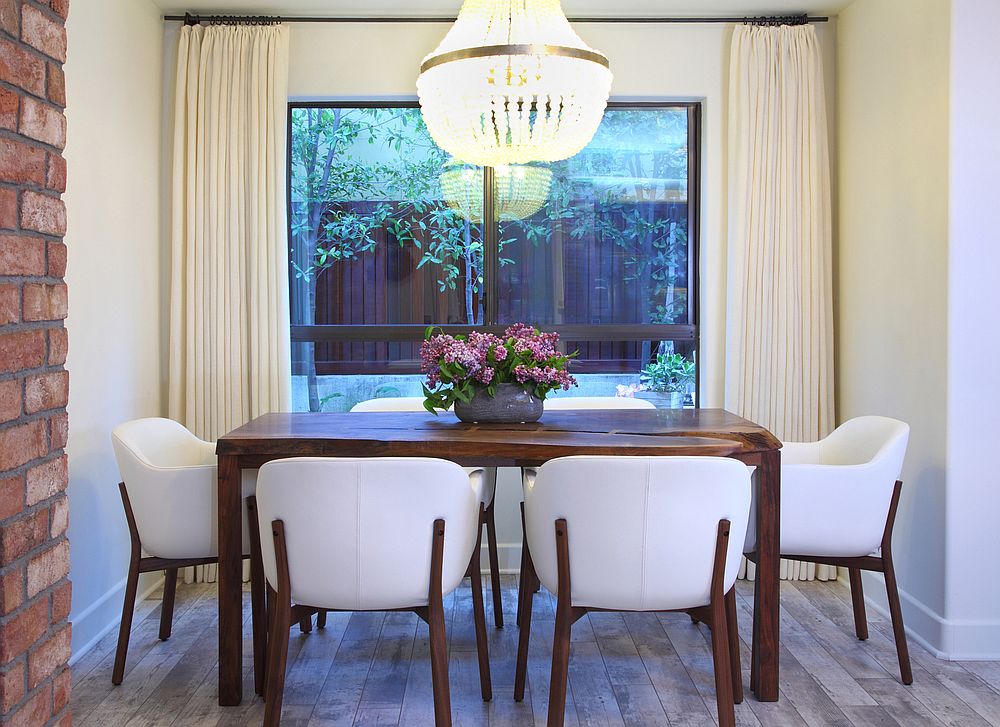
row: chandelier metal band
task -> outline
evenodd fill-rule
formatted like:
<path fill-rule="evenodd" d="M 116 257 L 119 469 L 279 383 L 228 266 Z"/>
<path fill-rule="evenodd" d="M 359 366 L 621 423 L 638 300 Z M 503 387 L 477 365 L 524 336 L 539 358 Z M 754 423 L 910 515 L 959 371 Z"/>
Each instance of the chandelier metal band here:
<path fill-rule="evenodd" d="M 481 46 L 456 50 L 445 53 L 426 59 L 419 68 L 421 73 L 437 66 L 456 61 L 477 58 L 482 58 L 500 56 L 559 56 L 584 60 L 596 63 L 606 68 L 611 68 L 608 59 L 601 54 L 587 49 L 555 45 L 533 44 L 515 44 L 511 45 L 501 45 Z"/>

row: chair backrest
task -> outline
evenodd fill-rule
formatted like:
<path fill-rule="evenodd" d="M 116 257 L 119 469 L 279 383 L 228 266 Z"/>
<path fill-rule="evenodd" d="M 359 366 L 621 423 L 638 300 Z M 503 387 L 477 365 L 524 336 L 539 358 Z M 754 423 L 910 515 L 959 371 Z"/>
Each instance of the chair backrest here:
<path fill-rule="evenodd" d="M 351 408 L 350 412 L 393 412 L 426 411 L 423 405 L 424 397 L 384 397 L 359 402 Z"/>
<path fill-rule="evenodd" d="M 549 411 L 608 409 L 624 409 L 628 410 L 643 409 L 655 409 L 654 404 L 647 400 L 628 397 L 596 396 L 560 396 L 553 398 L 547 398 L 544 402 L 544 410 Z"/>
<path fill-rule="evenodd" d="M 709 604 L 719 520 L 731 520 L 724 584 L 727 591 L 736 580 L 752 496 L 748 468 L 737 460 L 705 457 L 602 457 L 582 456 L 556 459 L 543 464 L 525 494 L 525 522 L 530 554 L 541 583 L 553 593 L 558 585 L 554 522 L 563 517 L 567 521 L 573 605 L 620 610 L 662 610 L 692 607 Z"/>
<path fill-rule="evenodd" d="M 837 465 L 864 465 L 873 464 L 884 468 L 893 483 L 900 475 L 908 442 L 909 426 L 901 421 L 883 416 L 862 416 L 846 421 L 819 443 L 820 464 Z"/>
<path fill-rule="evenodd" d="M 381 610 L 425 605 L 428 601 L 433 522 L 440 517 L 445 523 L 442 587 L 445 594 L 455 589 L 464 576 L 474 547 L 478 547 L 480 494 L 464 470 L 452 462 L 428 458 L 297 458 L 271 461 L 259 470 L 256 497 L 265 577 L 274 589 L 278 586 L 271 523 L 280 519 L 284 525 L 292 601 L 321 608 L 352 610 Z"/>
<path fill-rule="evenodd" d="M 782 457 L 781 548 L 783 553 L 794 555 L 862 556 L 872 553 L 880 546 L 895 484 L 900 477 L 908 441 L 909 427 L 904 422 L 881 416 L 864 416 L 847 421 L 822 440 L 814 443 L 784 445 Z"/>
<path fill-rule="evenodd" d="M 123 423 L 112 431 L 112 442 L 121 477 L 125 484 L 143 548 L 148 555 L 166 558 L 194 558 L 217 555 L 216 491 L 217 473 L 215 446 L 198 438 L 177 422 L 160 418 L 146 418 Z"/>

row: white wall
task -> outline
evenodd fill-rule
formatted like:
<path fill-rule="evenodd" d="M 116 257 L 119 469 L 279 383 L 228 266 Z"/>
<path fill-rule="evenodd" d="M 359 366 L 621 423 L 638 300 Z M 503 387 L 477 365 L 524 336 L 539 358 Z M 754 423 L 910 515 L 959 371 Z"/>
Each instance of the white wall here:
<path fill-rule="evenodd" d="M 77 654 L 119 619 L 129 542 L 117 486 L 119 478 L 110 443 L 111 428 L 131 418 L 161 414 L 160 166 L 161 54 L 163 27 L 159 11 L 149 0 L 74 0 L 68 22 L 69 54 L 66 70 L 68 101 L 68 187 L 65 197 L 69 219 L 67 280 L 70 291 L 69 340 L 70 401 L 69 476 L 73 651 Z"/>
<path fill-rule="evenodd" d="M 584 40 L 610 57 L 614 77 L 612 100 L 631 101 L 699 100 L 703 105 L 701 217 L 701 359 L 702 402 L 706 406 L 722 406 L 724 395 L 726 212 L 726 114 L 731 26 L 719 25 L 587 24 L 576 26 Z M 435 47 L 449 26 L 442 24 L 292 24 L 289 89 L 292 99 L 415 99 L 415 83 L 421 59 Z M 516 568 L 519 561 L 520 529 L 516 505 L 519 487 L 515 471 L 503 471 L 498 492 L 497 517 L 503 567 Z M 834 112 L 835 22 L 815 26 L 825 53 L 831 139 L 836 139 L 833 130 Z"/>
<path fill-rule="evenodd" d="M 910 444 L 903 473 L 904 489 L 896 530 L 895 552 L 907 626 L 936 649 L 941 647 L 945 608 L 946 412 L 948 372 L 948 266 L 949 0 L 857 0 L 840 14 L 838 32 L 839 165 L 840 169 L 837 330 L 838 412 L 840 421 L 862 414 L 880 414 L 898 418 L 911 424 Z M 867 594 L 881 600 L 884 589 L 873 583 Z"/>
<path fill-rule="evenodd" d="M 1000 353 L 1000 287 L 996 284 L 1000 263 L 1000 207 L 996 196 L 1000 185 L 1000 138 L 997 133 L 997 120 L 1000 116 L 1000 51 L 994 33 L 1000 25 L 1000 4 L 994 0 L 952 0 L 951 20 L 950 111 L 950 180 L 948 322 L 948 410 L 946 520 L 947 524 L 945 602 L 948 629 L 944 649 L 953 655 L 1000 658 L 1000 579 L 985 565 L 1000 553 L 1000 473 L 991 457 L 995 449 L 995 414 L 1000 408 L 1000 384 L 996 375 Z"/>

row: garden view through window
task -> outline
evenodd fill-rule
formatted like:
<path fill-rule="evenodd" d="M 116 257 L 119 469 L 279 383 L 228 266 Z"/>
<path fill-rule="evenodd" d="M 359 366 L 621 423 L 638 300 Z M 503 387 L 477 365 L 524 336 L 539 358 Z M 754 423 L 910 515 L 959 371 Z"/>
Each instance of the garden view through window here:
<path fill-rule="evenodd" d="M 696 321 L 697 145 L 699 110 L 696 104 L 610 105 L 593 140 L 581 153 L 563 162 L 482 169 L 451 158 L 433 143 L 416 106 L 292 104 L 289 110 L 289 240 L 294 406 L 301 410 L 345 411 L 358 401 L 381 396 L 420 395 L 419 346 L 429 325 L 454 333 L 502 329 L 519 321 L 560 333 L 566 352 L 580 352 L 570 368 L 581 384 L 570 394 L 612 396 L 640 383 L 640 370 L 671 355 L 687 367 L 682 395 L 690 406 L 695 396 Z"/>

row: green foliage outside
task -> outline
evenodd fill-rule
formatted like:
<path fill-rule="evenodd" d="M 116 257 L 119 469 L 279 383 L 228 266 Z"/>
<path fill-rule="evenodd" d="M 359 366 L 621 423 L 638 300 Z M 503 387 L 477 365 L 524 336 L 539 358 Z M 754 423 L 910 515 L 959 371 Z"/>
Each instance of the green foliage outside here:
<path fill-rule="evenodd" d="M 483 283 L 483 247 L 480 227 L 463 219 L 442 198 L 439 176 L 448 156 L 432 142 L 417 108 L 293 108 L 291 144 L 291 263 L 297 288 L 293 321 L 305 325 L 314 324 L 317 281 L 324 271 L 375 251 L 382 229 L 400 246 L 413 246 L 421 252 L 417 268 L 432 267 L 440 291 L 459 291 L 466 322 L 482 324 L 482 309 L 477 296 Z M 500 265 L 515 264 L 508 251 L 519 239 L 533 245 L 546 245 L 562 234 L 578 240 L 592 231 L 603 244 L 613 244 L 624 251 L 628 282 L 648 281 L 646 319 L 636 323 L 668 324 L 682 318 L 687 304 L 684 290 L 677 290 L 677 281 L 687 276 L 687 217 L 674 220 L 657 215 L 653 204 L 635 204 L 663 200 L 665 195 L 686 200 L 687 160 L 687 118 L 684 110 L 609 110 L 592 146 L 572 159 L 553 165 L 554 179 L 548 203 L 534 217 L 500 224 Z M 304 344 L 311 410 L 319 410 L 313 344 Z M 651 150 L 648 139 L 671 140 Z"/>

